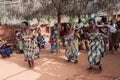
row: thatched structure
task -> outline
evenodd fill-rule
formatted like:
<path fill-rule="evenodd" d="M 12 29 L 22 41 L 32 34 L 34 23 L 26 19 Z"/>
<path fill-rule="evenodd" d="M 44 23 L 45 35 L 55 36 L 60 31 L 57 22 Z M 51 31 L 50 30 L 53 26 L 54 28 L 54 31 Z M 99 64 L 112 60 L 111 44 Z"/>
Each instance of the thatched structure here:
<path fill-rule="evenodd" d="M 80 15 L 86 14 L 97 13 L 99 11 L 107 11 L 105 12 L 112 11 L 117 11 L 119 8 L 120 0 L 7 0 L 9 1 L 4 1 L 0 2 L 0 7 L 1 13 L 0 11 L 0 16 L 7 16 L 9 18 L 13 18 L 13 17 L 18 19 L 29 18 L 35 18 L 35 17 L 37 18 L 47 16 L 54 16 L 58 18 L 58 21 L 59 23 L 62 15 L 73 16 L 71 17 L 76 16 L 80 17 Z"/>

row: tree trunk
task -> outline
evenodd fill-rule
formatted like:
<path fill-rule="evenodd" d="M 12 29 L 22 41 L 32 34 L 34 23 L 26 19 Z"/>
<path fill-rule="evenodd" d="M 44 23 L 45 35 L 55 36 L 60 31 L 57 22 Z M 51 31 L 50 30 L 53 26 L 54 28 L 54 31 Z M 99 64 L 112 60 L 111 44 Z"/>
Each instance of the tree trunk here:
<path fill-rule="evenodd" d="M 51 29 L 50 24 L 49 22 L 49 33 L 51 33 Z"/>
<path fill-rule="evenodd" d="M 81 18 L 81 15 L 79 13 L 78 18 L 78 22 Z"/>
<path fill-rule="evenodd" d="M 60 52 L 60 44 L 59 46 L 60 42 L 60 36 L 61 24 L 61 13 L 59 8 L 57 14 L 58 26 L 58 31 L 59 31 L 57 39 L 57 54 L 61 53 Z"/>

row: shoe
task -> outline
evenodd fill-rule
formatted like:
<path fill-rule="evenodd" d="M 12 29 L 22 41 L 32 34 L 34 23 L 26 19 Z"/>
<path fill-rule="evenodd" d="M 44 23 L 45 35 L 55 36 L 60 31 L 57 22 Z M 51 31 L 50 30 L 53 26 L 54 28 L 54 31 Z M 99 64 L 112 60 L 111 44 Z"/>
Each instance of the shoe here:
<path fill-rule="evenodd" d="M 52 50 L 51 53 L 54 53 Z"/>
<path fill-rule="evenodd" d="M 102 71 L 102 66 L 100 64 L 99 69 L 100 74 Z"/>
<path fill-rule="evenodd" d="M 68 60 L 68 62 L 71 62 L 71 60 Z"/>
<path fill-rule="evenodd" d="M 76 61 L 73 63 L 77 64 L 78 62 L 78 60 L 74 60 Z"/>
<path fill-rule="evenodd" d="M 93 68 L 90 66 L 88 69 L 89 72 L 91 72 Z"/>

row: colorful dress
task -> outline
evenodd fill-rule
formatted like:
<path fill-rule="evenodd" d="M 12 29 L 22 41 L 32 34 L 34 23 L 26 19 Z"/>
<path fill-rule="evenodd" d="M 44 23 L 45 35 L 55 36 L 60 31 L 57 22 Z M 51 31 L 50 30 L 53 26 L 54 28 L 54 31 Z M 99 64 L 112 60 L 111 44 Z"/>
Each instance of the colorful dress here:
<path fill-rule="evenodd" d="M 19 42 L 18 40 L 18 46 L 19 50 L 23 50 L 24 49 L 23 44 L 24 43 L 20 40 Z"/>
<path fill-rule="evenodd" d="M 65 55 L 68 59 L 69 60 L 78 60 L 78 38 L 73 38 L 75 37 L 71 34 L 69 35 L 67 35 L 66 38 L 67 42 L 67 46 L 65 51 Z"/>
<path fill-rule="evenodd" d="M 5 56 L 5 57 L 8 56 L 9 58 L 10 54 L 12 54 L 13 51 L 12 50 L 11 48 L 5 45 L 3 45 L 3 43 L 2 42 L 0 42 L 0 46 L 2 46 L 2 47 L 0 47 L 0 53 L 2 56 Z M 2 45 L 3 45 L 3 46 Z"/>
<path fill-rule="evenodd" d="M 88 53 L 88 60 L 90 65 L 93 66 L 98 64 L 101 65 L 99 64 L 101 61 L 101 59 L 104 55 L 104 42 L 102 38 L 103 36 L 103 34 L 99 33 L 90 33 L 89 36 L 90 41 Z"/>
<path fill-rule="evenodd" d="M 51 46 L 51 52 L 52 52 L 56 51 L 57 47 L 57 40 L 58 30 L 54 30 L 51 36 L 50 42 Z"/>
<path fill-rule="evenodd" d="M 46 43 L 46 42 L 43 37 L 39 36 L 38 38 L 37 36 L 37 43 L 40 49 L 47 44 Z"/>
<path fill-rule="evenodd" d="M 25 60 L 29 60 L 32 61 L 36 58 L 36 54 L 39 54 L 39 49 L 36 43 L 37 43 L 37 40 L 35 39 L 32 40 L 31 38 L 33 38 L 29 35 L 25 36 L 23 36 L 24 38 L 24 48 Z"/>

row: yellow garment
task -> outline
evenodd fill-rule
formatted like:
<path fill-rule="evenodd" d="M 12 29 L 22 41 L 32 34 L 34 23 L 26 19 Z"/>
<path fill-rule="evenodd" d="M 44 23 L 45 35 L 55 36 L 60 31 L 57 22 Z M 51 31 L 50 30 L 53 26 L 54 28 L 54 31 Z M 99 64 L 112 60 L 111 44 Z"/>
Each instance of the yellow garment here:
<path fill-rule="evenodd" d="M 78 46 L 78 39 L 74 39 L 73 42 L 75 48 L 78 48 L 79 44 Z"/>

